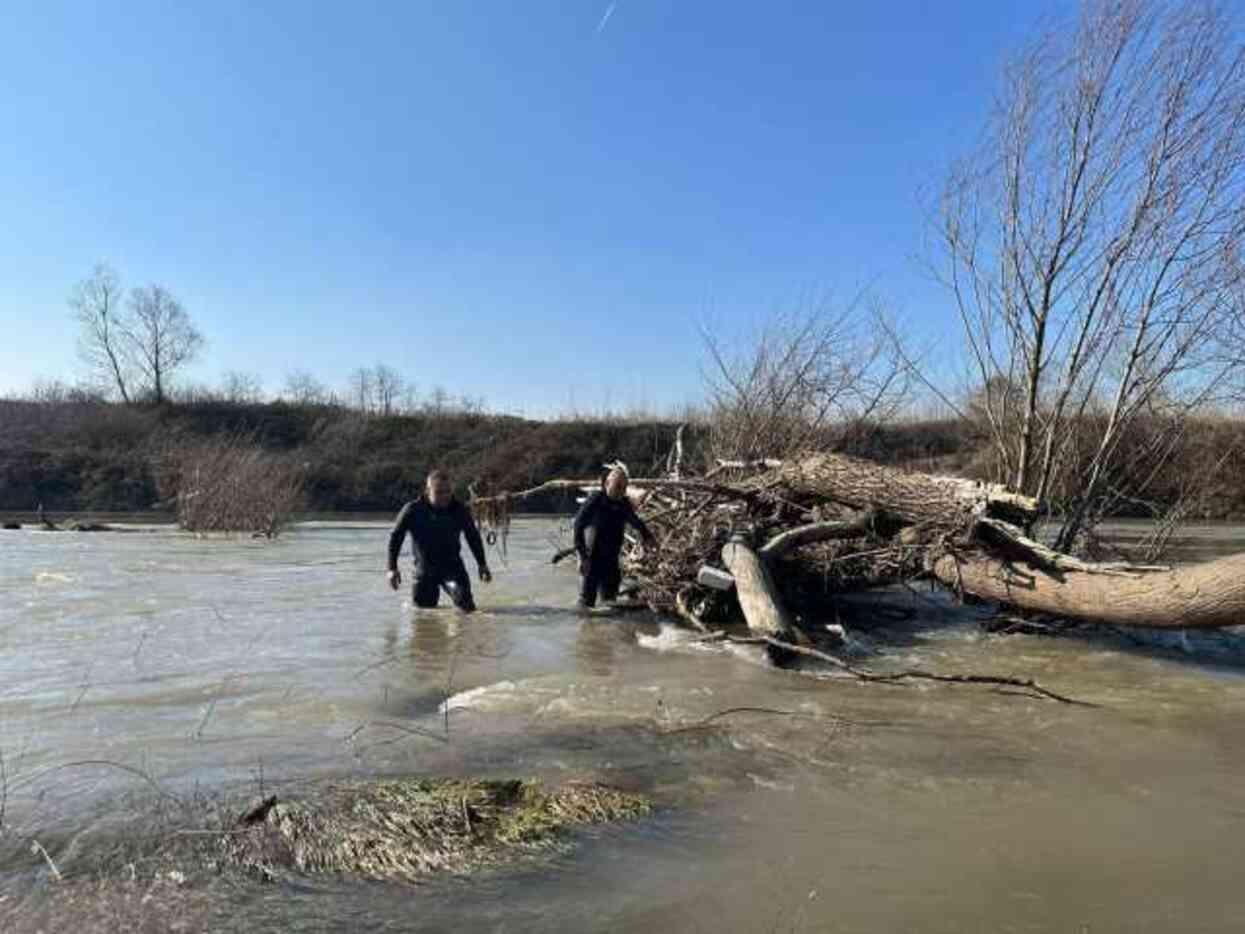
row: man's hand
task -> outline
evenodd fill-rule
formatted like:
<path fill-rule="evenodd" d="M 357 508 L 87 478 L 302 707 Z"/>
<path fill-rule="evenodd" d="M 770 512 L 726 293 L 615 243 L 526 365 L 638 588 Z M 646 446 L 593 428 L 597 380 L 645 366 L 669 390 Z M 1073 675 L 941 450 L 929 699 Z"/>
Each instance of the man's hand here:
<path fill-rule="evenodd" d="M 492 578 L 491 572 L 487 565 L 481 565 L 478 572 L 480 580 L 486 583 L 491 582 Z"/>
<path fill-rule="evenodd" d="M 589 572 L 590 563 L 588 558 L 580 556 L 578 564 L 578 571 L 581 576 L 587 576 Z"/>
<path fill-rule="evenodd" d="M 401 584 L 401 577 L 400 572 L 396 569 L 387 571 L 387 580 L 392 590 L 398 590 Z"/>

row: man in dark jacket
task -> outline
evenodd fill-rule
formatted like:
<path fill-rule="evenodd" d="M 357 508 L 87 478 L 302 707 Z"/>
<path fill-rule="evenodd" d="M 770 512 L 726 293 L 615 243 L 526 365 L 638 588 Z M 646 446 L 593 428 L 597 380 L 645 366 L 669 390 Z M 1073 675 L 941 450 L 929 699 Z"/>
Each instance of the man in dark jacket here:
<path fill-rule="evenodd" d="M 468 507 L 453 496 L 448 474 L 434 470 L 427 478 L 424 496 L 405 505 L 398 515 L 389 538 L 387 579 L 394 591 L 400 587 L 401 579 L 397 564 L 404 538 L 410 534 L 416 565 L 413 593 L 414 603 L 420 607 L 434 607 L 438 605 L 440 587 L 445 586 L 456 606 L 469 613 L 475 609 L 470 580 L 460 553 L 460 535 L 464 537 L 477 563 L 480 580 L 487 583 L 491 578 L 480 534 Z"/>
<path fill-rule="evenodd" d="M 602 490 L 592 493 L 583 504 L 574 521 L 574 544 L 579 557 L 582 582 L 579 605 L 586 608 L 594 607 L 599 592 L 606 601 L 614 601 L 622 579 L 619 561 L 625 525 L 630 524 L 638 530 L 646 545 L 653 545 L 655 539 L 626 496 L 627 474 L 621 467 L 614 467 L 606 477 Z M 587 541 L 589 529 L 593 532 L 591 544 Z"/>

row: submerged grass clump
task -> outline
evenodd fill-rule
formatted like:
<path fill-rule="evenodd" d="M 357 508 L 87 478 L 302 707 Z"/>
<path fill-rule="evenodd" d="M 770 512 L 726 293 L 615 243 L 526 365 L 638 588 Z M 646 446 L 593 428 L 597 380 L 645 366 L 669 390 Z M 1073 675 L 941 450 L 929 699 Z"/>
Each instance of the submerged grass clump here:
<path fill-rule="evenodd" d="M 140 932 L 217 929 L 222 906 L 234 905 L 235 886 L 256 878 L 267 881 L 304 874 L 332 874 L 359 879 L 412 884 L 435 873 L 463 874 L 568 845 L 566 831 L 582 825 L 639 818 L 653 810 L 647 798 L 588 782 L 572 782 L 548 789 L 538 782 L 403 778 L 330 783 L 297 800 L 279 801 L 272 797 L 240 816 L 242 803 L 233 795 L 197 797 L 193 801 L 161 800 L 159 809 L 145 816 L 140 828 L 126 821 L 127 833 L 94 841 L 75 857 L 65 854 L 82 842 L 47 839 L 61 867 L 55 876 L 44 875 L 41 861 L 31 855 L 28 882 L 0 888 L 0 930 L 19 932 L 54 930 L 122 930 Z"/>
<path fill-rule="evenodd" d="M 334 785 L 316 800 L 275 804 L 257 823 L 222 834 L 218 844 L 218 869 L 239 868 L 270 879 L 288 871 L 343 874 L 378 880 L 412 881 L 436 872 L 462 873 L 511 858 L 515 850 L 556 846 L 562 832 L 575 826 L 637 818 L 650 812 L 651 804 L 642 797 L 590 783 L 569 783 L 549 791 L 538 783 L 518 781 L 438 780 L 412 778 Z"/>

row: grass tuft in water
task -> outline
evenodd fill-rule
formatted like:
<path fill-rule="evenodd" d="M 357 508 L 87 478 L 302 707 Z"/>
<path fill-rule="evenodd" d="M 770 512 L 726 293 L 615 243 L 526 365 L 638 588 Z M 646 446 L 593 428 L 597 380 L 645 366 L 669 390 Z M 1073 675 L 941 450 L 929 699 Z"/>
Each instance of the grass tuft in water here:
<path fill-rule="evenodd" d="M 512 858 L 516 851 L 556 847 L 564 838 L 564 832 L 577 826 L 638 818 L 650 812 L 651 805 L 645 798 L 591 783 L 569 783 L 550 790 L 535 782 L 417 779 L 413 778 L 335 785 L 313 801 L 277 803 L 260 822 L 220 836 L 218 868 L 239 868 L 270 879 L 287 872 L 342 874 L 376 880 L 414 881 L 436 872 L 464 873 Z"/>

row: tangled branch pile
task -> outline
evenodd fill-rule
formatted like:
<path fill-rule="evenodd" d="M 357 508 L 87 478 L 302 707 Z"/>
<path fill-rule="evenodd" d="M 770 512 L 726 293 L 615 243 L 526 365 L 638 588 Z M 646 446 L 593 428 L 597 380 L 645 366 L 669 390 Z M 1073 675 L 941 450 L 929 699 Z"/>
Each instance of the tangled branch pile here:
<path fill-rule="evenodd" d="M 830 594 L 927 576 L 955 590 L 1024 610 L 1092 622 L 1168 628 L 1218 627 L 1245 624 L 1245 554 L 1183 569 L 1115 563 L 1091 563 L 1054 550 L 1029 537 L 1028 530 L 1039 516 L 1039 502 L 1000 485 L 906 471 L 838 454 L 814 453 L 782 461 L 720 462 L 700 478 L 678 475 L 631 480 L 628 494 L 661 543 L 652 550 L 629 538 L 623 563 L 639 599 L 655 611 L 677 615 L 699 627 L 742 619 L 753 632 L 808 645 L 810 630 L 822 630 Z M 504 523 L 521 499 L 539 491 L 596 489 L 594 481 L 554 480 L 530 490 L 472 501 L 483 523 Z"/>

